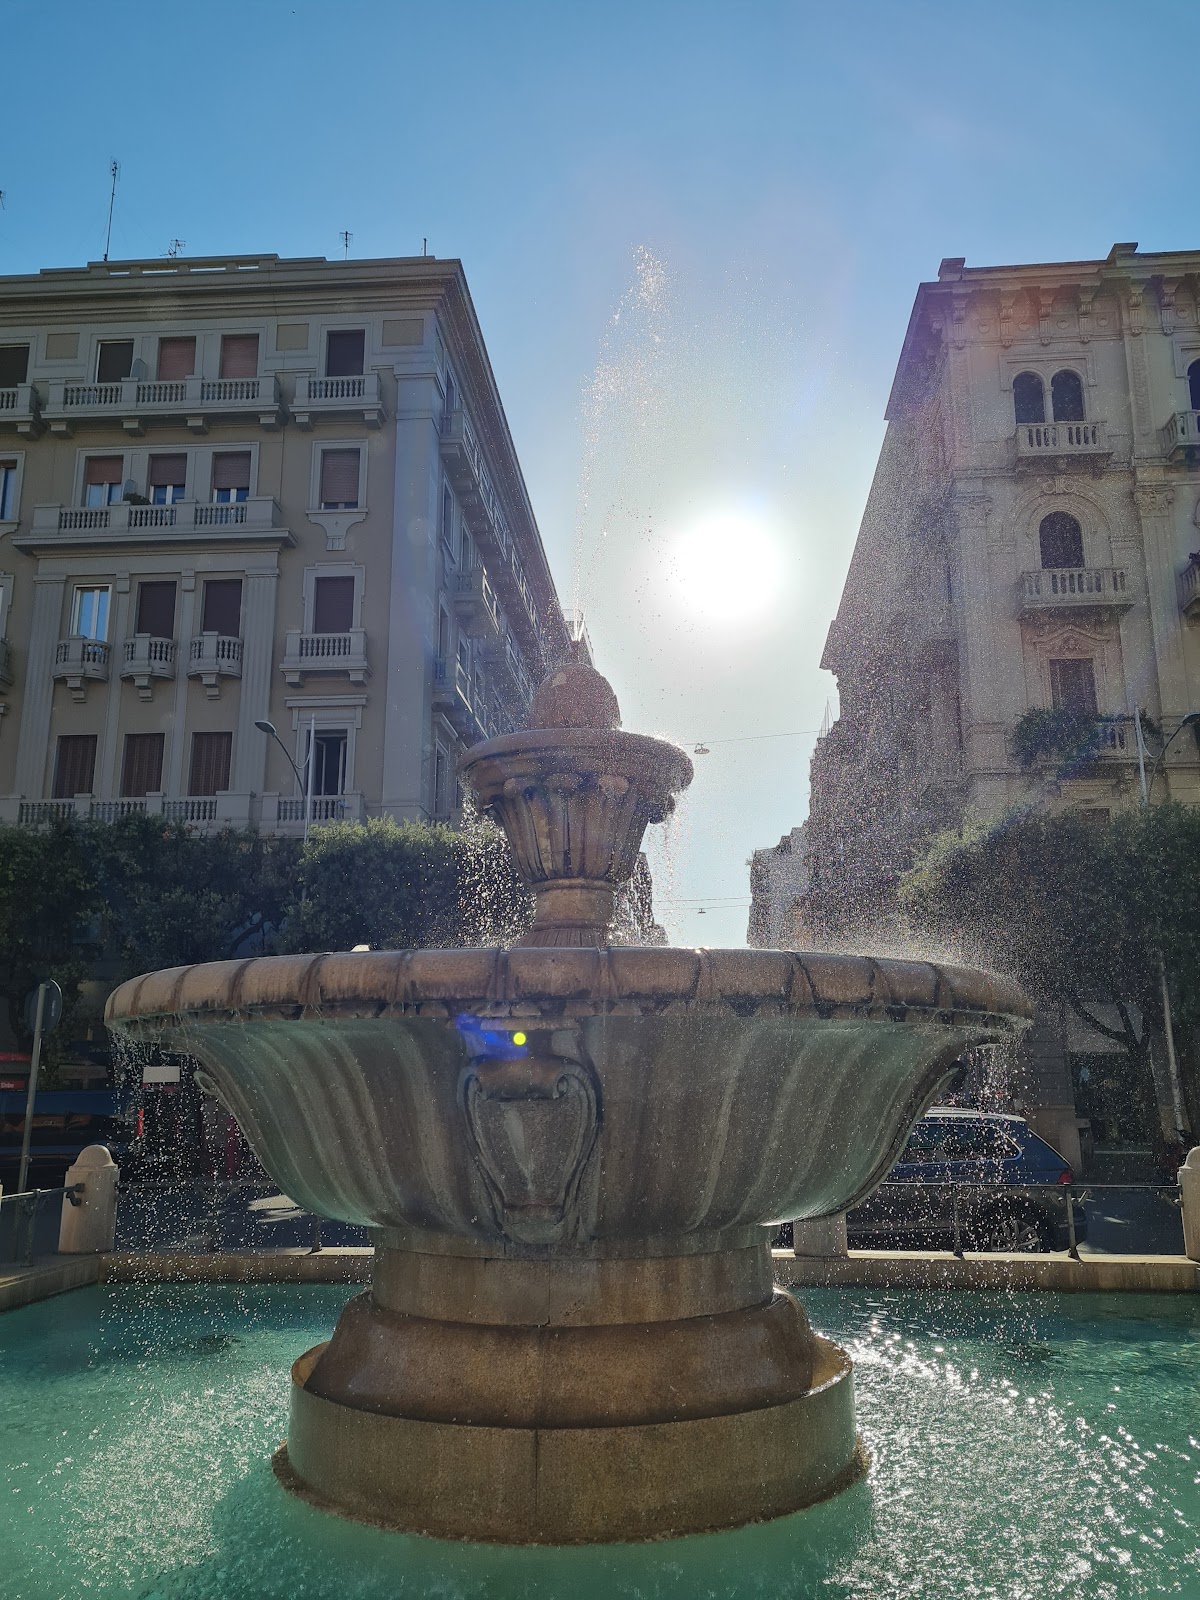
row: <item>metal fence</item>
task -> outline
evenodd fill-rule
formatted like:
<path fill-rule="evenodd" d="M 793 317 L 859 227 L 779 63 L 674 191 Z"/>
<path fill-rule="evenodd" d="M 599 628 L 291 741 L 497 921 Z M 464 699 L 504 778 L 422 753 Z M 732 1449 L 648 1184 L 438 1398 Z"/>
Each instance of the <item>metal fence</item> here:
<path fill-rule="evenodd" d="M 327 1246 L 366 1246 L 372 1242 L 367 1228 L 318 1218 L 281 1193 L 266 1179 L 203 1179 L 187 1185 L 138 1184 L 122 1187 L 118 1194 L 116 1249 L 123 1250 L 206 1254 L 210 1253 L 284 1249 L 318 1250 Z"/>
<path fill-rule="evenodd" d="M 55 1188 L 27 1191 L 0 1196 L 0 1262 L 30 1265 L 36 1257 L 57 1253 L 64 1197 L 76 1206 L 82 1202 L 82 1184 Z"/>

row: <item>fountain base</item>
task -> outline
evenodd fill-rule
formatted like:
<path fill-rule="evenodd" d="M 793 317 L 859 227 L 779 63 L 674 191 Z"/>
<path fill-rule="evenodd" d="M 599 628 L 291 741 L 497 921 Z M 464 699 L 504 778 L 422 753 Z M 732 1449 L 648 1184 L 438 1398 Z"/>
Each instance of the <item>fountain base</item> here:
<path fill-rule="evenodd" d="M 378 1252 L 373 1290 L 350 1301 L 330 1342 L 310 1350 L 293 1365 L 289 1439 L 275 1466 L 287 1487 L 342 1515 L 442 1537 L 520 1543 L 613 1542 L 695 1533 L 783 1515 L 841 1491 L 861 1473 L 864 1459 L 856 1436 L 851 1362 L 843 1350 L 812 1333 L 799 1302 L 773 1286 L 765 1244 L 648 1259 L 455 1257 L 384 1248 Z"/>

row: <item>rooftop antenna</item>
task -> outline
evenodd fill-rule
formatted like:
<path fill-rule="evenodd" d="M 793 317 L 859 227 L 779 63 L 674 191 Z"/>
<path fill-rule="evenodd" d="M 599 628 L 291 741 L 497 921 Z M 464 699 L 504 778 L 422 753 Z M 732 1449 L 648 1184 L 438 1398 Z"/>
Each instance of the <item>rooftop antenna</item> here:
<path fill-rule="evenodd" d="M 422 257 L 427 256 L 428 253 L 427 248 L 427 237 L 423 237 L 422 248 Z"/>
<path fill-rule="evenodd" d="M 339 235 L 344 251 L 344 259 L 348 259 L 349 251 L 353 235 L 349 230 L 342 230 Z"/>
<path fill-rule="evenodd" d="M 115 190 L 119 173 L 119 162 L 114 157 L 110 163 L 111 184 L 105 247 L 103 259 L 106 263 L 109 258 L 113 213 L 115 198 Z"/>
<path fill-rule="evenodd" d="M 173 259 L 179 256 L 180 252 L 186 248 L 186 241 L 177 238 L 173 238 L 169 241 L 169 245 L 166 253 L 168 257 Z"/>

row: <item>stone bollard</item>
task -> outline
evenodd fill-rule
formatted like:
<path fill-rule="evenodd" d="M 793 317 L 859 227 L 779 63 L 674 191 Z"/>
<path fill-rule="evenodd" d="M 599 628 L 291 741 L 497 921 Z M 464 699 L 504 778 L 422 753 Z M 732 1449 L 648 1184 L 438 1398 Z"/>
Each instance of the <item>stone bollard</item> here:
<path fill-rule="evenodd" d="M 846 1257 L 848 1252 L 846 1218 L 844 1213 L 831 1216 L 792 1222 L 794 1255 L 808 1257 Z"/>
<path fill-rule="evenodd" d="M 1185 1253 L 1191 1260 L 1200 1261 L 1200 1145 L 1191 1149 L 1178 1173 L 1182 1213 Z"/>
<path fill-rule="evenodd" d="M 119 1170 L 106 1146 L 96 1144 L 86 1147 L 66 1173 L 65 1186 L 81 1184 L 83 1189 L 79 1204 L 73 1204 L 70 1197 L 64 1195 L 58 1249 L 64 1254 L 112 1251 L 115 1240 L 116 1205 Z"/>

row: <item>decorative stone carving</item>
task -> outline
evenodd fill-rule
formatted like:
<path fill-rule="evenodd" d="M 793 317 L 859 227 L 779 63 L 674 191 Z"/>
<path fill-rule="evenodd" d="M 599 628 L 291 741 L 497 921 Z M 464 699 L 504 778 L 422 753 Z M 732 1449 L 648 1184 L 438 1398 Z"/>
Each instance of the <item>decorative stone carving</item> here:
<path fill-rule="evenodd" d="M 1136 485 L 1133 490 L 1135 504 L 1141 517 L 1164 517 L 1169 515 L 1174 499 L 1174 488 L 1168 485 Z"/>

